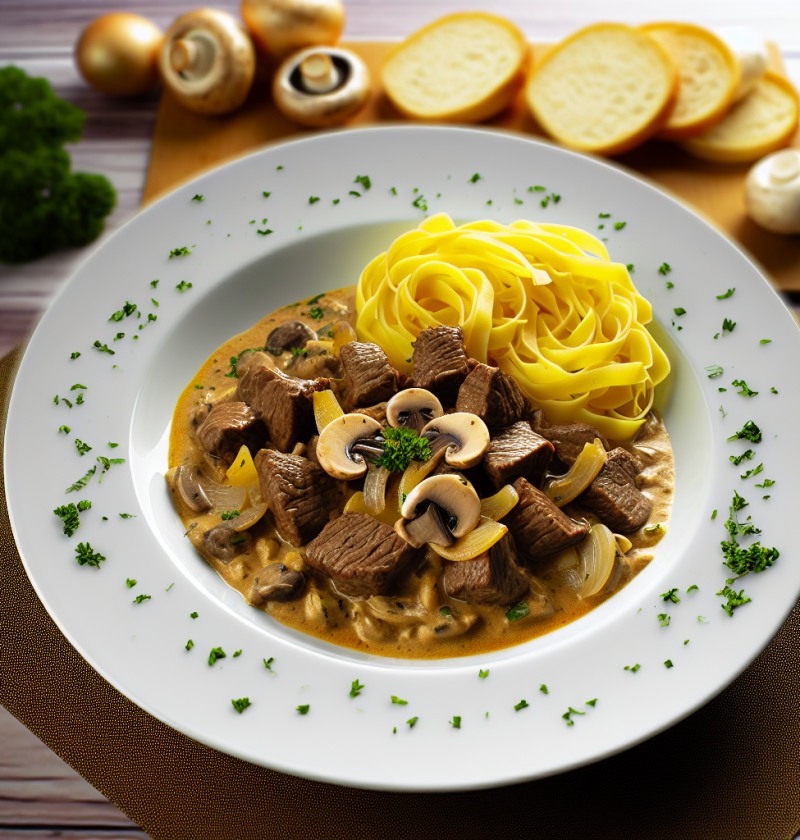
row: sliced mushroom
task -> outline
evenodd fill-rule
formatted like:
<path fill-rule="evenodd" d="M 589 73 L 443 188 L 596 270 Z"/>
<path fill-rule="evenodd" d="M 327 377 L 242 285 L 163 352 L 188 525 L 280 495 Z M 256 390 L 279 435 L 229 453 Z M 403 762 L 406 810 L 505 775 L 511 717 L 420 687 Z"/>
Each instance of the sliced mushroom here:
<path fill-rule="evenodd" d="M 386 408 L 386 418 L 389 425 L 395 428 L 403 427 L 413 429 L 420 435 L 424 428 L 433 420 L 443 416 L 443 408 L 437 397 L 428 390 L 420 388 L 408 388 L 397 393 L 388 402 Z"/>
<path fill-rule="evenodd" d="M 446 464 L 458 469 L 469 469 L 480 462 L 489 446 L 490 436 L 487 426 L 480 418 L 473 414 L 464 412 L 457 412 L 434 419 L 423 428 L 421 435 L 428 438 L 431 443 L 431 457 L 434 458 L 444 448 Z"/>
<path fill-rule="evenodd" d="M 276 356 L 286 351 L 296 348 L 303 348 L 310 341 L 318 339 L 315 331 L 305 323 L 298 321 L 288 321 L 278 326 L 269 333 L 266 343 L 265 349 Z"/>
<path fill-rule="evenodd" d="M 172 492 L 178 501 L 195 513 L 199 513 L 210 509 L 211 504 L 202 490 L 198 481 L 199 469 L 196 465 L 183 465 L 169 470 L 165 476 Z"/>
<path fill-rule="evenodd" d="M 267 566 L 259 572 L 254 581 L 251 593 L 251 600 L 253 604 L 259 605 L 269 601 L 283 602 L 291 600 L 297 597 L 303 589 L 305 582 L 305 577 L 303 573 L 289 569 L 284 563 L 274 563 Z"/>
<path fill-rule="evenodd" d="M 372 454 L 380 455 L 383 450 L 383 443 L 374 439 L 382 433 L 382 426 L 378 421 L 365 415 L 355 413 L 344 415 L 330 422 L 321 432 L 316 448 L 316 456 L 319 463 L 328 474 L 337 479 L 351 480 L 363 476 L 367 471 L 368 466 L 365 460 L 365 455 Z"/>
<path fill-rule="evenodd" d="M 207 531 L 204 535 L 204 547 L 208 553 L 227 564 L 238 554 L 246 550 L 251 544 L 250 534 L 237 532 L 232 521 L 224 521 Z"/>
<path fill-rule="evenodd" d="M 410 492 L 402 506 L 401 513 L 404 518 L 396 523 L 395 531 L 416 549 L 427 543 L 449 546 L 476 527 L 480 520 L 480 499 L 471 484 L 465 478 L 452 475 L 443 475 L 425 479 Z"/>

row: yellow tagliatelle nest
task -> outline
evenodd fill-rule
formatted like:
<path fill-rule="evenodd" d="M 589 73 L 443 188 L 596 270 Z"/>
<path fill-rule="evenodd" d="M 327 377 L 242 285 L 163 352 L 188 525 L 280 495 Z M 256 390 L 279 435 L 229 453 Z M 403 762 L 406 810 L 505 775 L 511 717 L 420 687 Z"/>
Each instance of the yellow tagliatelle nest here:
<path fill-rule="evenodd" d="M 462 326 L 467 352 L 478 361 L 492 363 L 514 378 L 536 407 L 542 407 L 550 423 L 588 422 L 614 441 L 631 439 L 652 406 L 654 389 L 669 373 L 669 360 L 644 326 L 653 318 L 650 304 L 635 289 L 625 265 L 611 262 L 603 243 L 579 228 L 520 220 L 507 226 L 487 219 L 456 227 L 448 215 L 438 213 L 396 239 L 387 251 L 374 258 L 362 273 L 357 288 L 358 337 L 381 345 L 396 369 L 412 374 L 412 343 L 422 330 L 443 325 Z"/>

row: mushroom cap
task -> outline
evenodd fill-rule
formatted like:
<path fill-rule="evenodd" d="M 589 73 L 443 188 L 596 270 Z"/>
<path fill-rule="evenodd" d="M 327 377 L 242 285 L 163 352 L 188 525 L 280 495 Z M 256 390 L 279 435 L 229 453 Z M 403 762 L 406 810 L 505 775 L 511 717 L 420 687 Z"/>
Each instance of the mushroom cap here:
<path fill-rule="evenodd" d="M 434 419 L 423 428 L 421 435 L 431 438 L 431 450 L 438 449 L 436 438 L 445 435 L 452 439 L 445 452 L 445 462 L 456 469 L 467 469 L 476 465 L 481 461 L 490 443 L 490 435 L 486 424 L 476 415 L 465 412 L 457 412 Z"/>
<path fill-rule="evenodd" d="M 355 114 L 365 105 L 370 93 L 370 76 L 368 68 L 361 58 L 351 51 L 330 47 L 313 47 L 289 56 L 276 71 L 272 84 L 273 101 L 284 115 L 305 126 L 326 127 L 340 124 Z M 326 53 L 341 74 L 341 83 L 328 93 L 309 93 L 299 87 L 300 66 L 306 58 L 319 53 Z"/>
<path fill-rule="evenodd" d="M 361 477 L 367 472 L 368 464 L 361 454 L 350 452 L 351 446 L 360 439 L 374 437 L 382 432 L 382 426 L 378 421 L 366 415 L 354 413 L 344 415 L 328 423 L 320 434 L 316 449 L 316 456 L 319 463 L 328 474 L 337 479 L 349 480 Z"/>
<path fill-rule="evenodd" d="M 279 355 L 283 352 L 291 349 L 304 347 L 310 341 L 317 340 L 317 333 L 309 326 L 303 322 L 294 320 L 285 322 L 273 329 L 269 334 L 266 341 L 265 348 L 274 355 Z"/>
<path fill-rule="evenodd" d="M 255 72 L 255 52 L 247 31 L 230 15 L 221 11 L 205 8 L 193 11 L 176 19 L 166 33 L 159 57 L 159 68 L 164 84 L 183 107 L 198 114 L 225 114 L 237 109 L 244 101 L 251 87 Z M 182 70 L 175 70 L 175 63 L 179 54 Z"/>
<path fill-rule="evenodd" d="M 242 17 L 259 49 L 274 59 L 280 61 L 297 50 L 316 45 L 335 45 L 341 36 L 345 20 L 345 11 L 341 0 L 242 0 L 240 9 Z"/>
<path fill-rule="evenodd" d="M 455 538 L 460 538 L 475 528 L 480 521 L 481 511 L 480 499 L 470 482 L 460 476 L 449 474 L 426 478 L 410 492 L 402 506 L 401 513 L 404 519 L 411 520 L 415 518 L 417 508 L 424 502 L 434 503 L 448 514 L 456 519 L 456 524 L 449 529 Z"/>
<path fill-rule="evenodd" d="M 386 418 L 389 425 L 395 428 L 405 427 L 415 429 L 419 434 L 430 421 L 443 416 L 443 409 L 440 402 L 436 396 L 428 390 L 420 388 L 409 388 L 400 391 L 389 400 L 386 407 Z"/>
<path fill-rule="evenodd" d="M 785 149 L 765 156 L 753 166 L 747 176 L 745 184 L 745 201 L 748 213 L 755 222 L 762 227 L 775 233 L 786 234 L 800 233 L 800 149 Z"/>

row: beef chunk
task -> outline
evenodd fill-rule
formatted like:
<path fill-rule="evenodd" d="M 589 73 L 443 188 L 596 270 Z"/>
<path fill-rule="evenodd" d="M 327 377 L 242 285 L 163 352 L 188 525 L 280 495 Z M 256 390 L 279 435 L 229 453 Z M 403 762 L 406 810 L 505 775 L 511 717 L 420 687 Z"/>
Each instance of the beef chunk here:
<path fill-rule="evenodd" d="M 223 402 L 214 407 L 198 431 L 198 437 L 201 444 L 206 451 L 230 464 L 237 454 L 242 445 L 246 445 L 251 451 L 256 451 L 262 447 L 267 438 L 267 432 L 264 424 L 245 402 Z"/>
<path fill-rule="evenodd" d="M 520 497 L 519 503 L 501 521 L 509 528 L 522 555 L 528 561 L 537 561 L 552 555 L 569 546 L 582 540 L 589 531 L 588 524 L 574 521 L 563 512 L 544 494 L 532 485 L 524 478 L 518 478 L 513 485 Z"/>
<path fill-rule="evenodd" d="M 339 392 L 340 401 L 344 409 L 349 412 L 355 409 L 370 406 L 389 399 L 397 390 L 397 373 L 391 366 L 385 353 L 376 343 L 350 342 L 341 347 L 339 355 L 344 371 L 344 381 Z"/>
<path fill-rule="evenodd" d="M 461 327 L 440 327 L 423 330 L 413 344 L 413 352 L 414 386 L 426 389 L 434 393 L 443 403 L 454 404 L 459 390 L 468 373 L 467 356 L 463 341 L 463 333 Z"/>
<path fill-rule="evenodd" d="M 506 374 L 498 368 L 478 363 L 468 375 L 459 389 L 456 407 L 457 412 L 468 412 L 478 416 L 492 429 L 510 426 L 526 417 L 530 409 L 530 404 L 513 377 Z"/>
<path fill-rule="evenodd" d="M 269 601 L 283 602 L 291 600 L 299 596 L 305 584 L 305 577 L 302 572 L 291 570 L 283 563 L 272 563 L 261 570 L 255 578 L 251 592 L 251 600 L 253 604 L 259 605 Z"/>
<path fill-rule="evenodd" d="M 605 437 L 591 425 L 584 423 L 578 423 L 566 425 L 550 425 L 545 418 L 543 413 L 540 409 L 533 412 L 530 416 L 529 421 L 532 428 L 536 433 L 549 440 L 554 445 L 556 456 L 568 467 L 572 466 L 582 451 L 586 443 L 593 443 L 595 438 L 599 438 L 605 449 L 609 450 L 609 444 Z"/>
<path fill-rule="evenodd" d="M 242 401 L 252 408 L 258 418 L 265 423 L 270 440 L 275 447 L 283 452 L 291 451 L 299 441 L 306 441 L 316 432 L 312 396 L 314 391 L 327 389 L 329 382 L 324 379 L 309 381 L 292 379 L 269 367 L 251 367 L 239 383 L 235 398 Z"/>
<path fill-rule="evenodd" d="M 649 517 L 653 503 L 641 493 L 636 484 L 636 478 L 643 467 L 635 457 L 622 448 L 617 448 L 608 453 L 606 463 L 594 480 L 576 501 L 600 518 L 611 530 L 625 533 L 637 530 Z"/>
<path fill-rule="evenodd" d="M 358 413 L 366 415 L 378 421 L 384 428 L 388 426 L 386 418 L 386 402 L 382 402 L 376 405 L 363 408 L 356 408 L 353 413 Z"/>
<path fill-rule="evenodd" d="M 519 601 L 529 591 L 530 583 L 528 575 L 517 563 L 517 552 L 513 537 L 509 532 L 484 554 L 472 560 L 446 564 L 444 578 L 446 591 L 450 597 L 481 605 L 509 606 Z"/>
<path fill-rule="evenodd" d="M 391 527 L 365 514 L 347 513 L 326 525 L 322 532 L 307 547 L 306 560 L 309 565 L 331 578 L 341 594 L 352 597 L 364 597 L 386 594 L 395 580 L 409 569 L 418 557 L 418 551 L 405 542 Z"/>
<path fill-rule="evenodd" d="M 272 512 L 281 537 L 296 547 L 306 544 L 318 534 L 329 520 L 330 514 L 338 508 L 340 497 L 339 485 L 319 465 L 302 456 L 279 453 L 273 450 L 261 450 L 256 456 L 255 461 L 262 497 Z"/>
<path fill-rule="evenodd" d="M 483 461 L 483 467 L 496 490 L 522 476 L 534 484 L 539 484 L 554 452 L 553 444 L 533 432 L 527 421 L 520 421 L 507 428 L 502 430 L 492 437 Z"/>

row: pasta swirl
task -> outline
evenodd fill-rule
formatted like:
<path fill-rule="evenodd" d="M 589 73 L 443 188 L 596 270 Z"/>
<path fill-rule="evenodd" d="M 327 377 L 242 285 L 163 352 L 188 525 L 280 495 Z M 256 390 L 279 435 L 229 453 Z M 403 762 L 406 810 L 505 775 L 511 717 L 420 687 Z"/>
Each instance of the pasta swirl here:
<path fill-rule="evenodd" d="M 551 423 L 588 422 L 614 441 L 628 440 L 634 435 L 652 406 L 655 386 L 669 374 L 669 360 L 644 326 L 653 318 L 650 303 L 637 292 L 624 265 L 612 262 L 603 244 L 588 232 L 572 227 L 519 220 L 509 225 L 487 220 L 456 226 L 447 214 L 437 214 L 396 239 L 386 252 L 375 257 L 362 272 L 357 289 L 357 331 L 361 339 L 378 343 L 398 370 L 411 374 L 412 343 L 424 328 L 461 325 L 468 353 L 477 360 L 494 364 L 513 376 L 534 405 L 542 408 Z"/>

